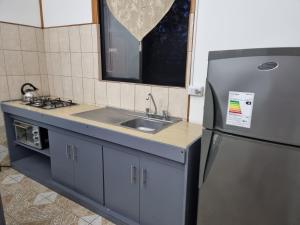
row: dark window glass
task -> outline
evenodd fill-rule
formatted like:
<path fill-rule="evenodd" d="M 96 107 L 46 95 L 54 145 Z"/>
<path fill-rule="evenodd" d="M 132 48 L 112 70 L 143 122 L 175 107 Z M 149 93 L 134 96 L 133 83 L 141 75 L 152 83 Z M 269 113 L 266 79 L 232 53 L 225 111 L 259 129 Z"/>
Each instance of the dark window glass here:
<path fill-rule="evenodd" d="M 144 83 L 177 86 L 185 86 L 186 57 L 187 53 L 188 27 L 190 5 L 190 0 L 176 0 L 171 9 L 157 26 L 143 39 L 142 64 L 142 74 Z"/>
<path fill-rule="evenodd" d="M 190 6 L 190 0 L 176 0 L 169 11 L 160 22 L 142 41 L 142 53 L 139 52 L 139 42 L 131 35 L 129 31 L 120 24 L 113 16 L 106 5 L 106 1 L 104 0 L 101 3 L 101 29 L 102 57 L 103 71 L 103 78 L 107 80 L 114 80 L 138 82 L 148 84 L 166 85 L 173 86 L 185 86 L 185 78 L 188 34 L 188 26 Z"/>
<path fill-rule="evenodd" d="M 103 71 L 104 79 L 115 80 L 134 80 L 138 81 L 140 78 L 140 65 L 139 42 L 130 33 L 129 31 L 114 18 L 106 4 L 106 1 L 102 1 L 102 13 L 103 15 L 101 19 L 102 21 L 101 26 L 102 30 L 101 35 L 102 39 L 102 56 L 105 55 L 103 58 L 104 65 Z"/>

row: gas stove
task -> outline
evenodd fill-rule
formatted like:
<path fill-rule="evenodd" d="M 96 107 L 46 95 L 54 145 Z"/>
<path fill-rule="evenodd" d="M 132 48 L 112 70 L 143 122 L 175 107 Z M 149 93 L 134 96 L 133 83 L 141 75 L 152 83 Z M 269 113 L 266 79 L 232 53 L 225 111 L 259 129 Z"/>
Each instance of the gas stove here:
<path fill-rule="evenodd" d="M 42 96 L 43 97 L 38 97 L 34 98 L 29 102 L 24 102 L 23 104 L 35 107 L 49 110 L 59 108 L 72 106 L 77 104 L 72 101 L 73 100 L 63 100 L 59 98 L 53 98 Z"/>

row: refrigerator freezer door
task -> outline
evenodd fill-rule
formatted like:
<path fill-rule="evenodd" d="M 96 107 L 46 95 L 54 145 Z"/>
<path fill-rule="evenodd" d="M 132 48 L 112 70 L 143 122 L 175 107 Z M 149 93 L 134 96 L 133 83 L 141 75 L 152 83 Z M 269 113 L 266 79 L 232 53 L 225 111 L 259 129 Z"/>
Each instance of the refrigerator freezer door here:
<path fill-rule="evenodd" d="M 197 225 L 287 225 L 300 224 L 300 216 L 299 212 L 300 206 L 300 148 L 291 147 L 259 141 L 208 131 L 204 131 L 201 159 L 200 191 L 199 195 L 198 216 L 198 220 Z M 206 144 L 210 141 L 210 145 Z"/>
<path fill-rule="evenodd" d="M 210 60 L 209 63 L 206 92 L 204 119 L 204 127 L 211 129 L 215 129 L 229 133 L 287 144 L 300 145 L 300 103 L 299 99 L 300 93 L 300 56 L 251 56 L 245 57 L 233 58 Z M 242 97 L 239 99 L 229 99 L 230 92 L 236 92 L 242 95 L 249 93 L 250 99 L 255 98 L 252 102 L 243 101 Z M 239 125 L 239 121 L 232 123 L 235 118 L 239 119 L 239 115 L 246 115 L 242 120 L 246 123 Z M 248 110 L 244 110 L 242 106 L 249 103 Z M 229 106 L 231 104 L 233 112 L 229 112 Z M 253 118 L 246 118 L 248 113 Z"/>

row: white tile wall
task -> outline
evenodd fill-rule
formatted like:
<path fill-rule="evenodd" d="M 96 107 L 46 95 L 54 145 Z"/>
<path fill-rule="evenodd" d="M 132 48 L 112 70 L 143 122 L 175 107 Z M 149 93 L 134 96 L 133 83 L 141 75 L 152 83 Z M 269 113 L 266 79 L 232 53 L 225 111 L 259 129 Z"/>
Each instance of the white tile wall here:
<path fill-rule="evenodd" d="M 48 71 L 46 61 L 44 35 L 42 29 L 25 26 L 2 23 L 0 23 L 0 101 L 15 99 L 20 99 L 21 97 L 20 87 L 26 82 L 32 83 L 39 88 L 41 94 L 49 94 L 49 84 L 47 75 Z"/>
<path fill-rule="evenodd" d="M 37 41 L 35 32 L 35 28 L 31 27 L 21 26 L 19 28 L 20 33 L 21 49 L 27 51 L 37 51 L 38 47 L 37 46 Z"/>
<path fill-rule="evenodd" d="M 134 110 L 135 104 L 135 86 L 134 84 L 126 83 L 121 83 L 121 108 L 129 110 Z"/>
<path fill-rule="evenodd" d="M 95 105 L 118 107 L 130 110 L 144 112 L 146 108 L 151 108 L 152 112 L 155 108 L 146 100 L 148 93 L 152 93 L 157 104 L 159 114 L 164 110 L 168 110 L 171 115 L 186 118 L 187 110 L 187 102 L 188 96 L 185 88 L 176 88 L 156 86 L 128 83 L 105 81 L 101 81 L 101 65 L 100 46 L 99 25 L 85 25 L 56 28 L 47 28 L 44 33 L 46 54 L 48 73 L 54 80 L 49 79 L 49 89 L 51 94 L 58 97 L 71 98 L 76 101 Z M 61 88 L 55 87 L 59 76 L 63 76 L 63 96 L 57 96 Z M 54 60 L 54 53 L 59 47 L 61 57 L 60 62 Z M 56 69 L 61 65 L 61 71 Z M 57 39 L 59 43 L 58 48 L 56 45 Z M 53 88 L 50 86 L 54 84 Z"/>
<path fill-rule="evenodd" d="M 79 103 L 94 104 L 104 106 L 120 107 L 126 109 L 144 112 L 147 107 L 153 110 L 153 106 L 146 100 L 148 93 L 152 93 L 157 103 L 159 114 L 164 110 L 168 110 L 171 115 L 186 118 L 187 110 L 187 102 L 188 96 L 184 88 L 176 88 L 137 84 L 106 81 L 101 81 L 101 59 L 100 50 L 99 25 L 85 25 L 68 27 L 41 29 L 15 25 L 0 23 L 0 101 L 5 100 L 18 98 L 22 97 L 19 91 L 21 85 L 25 82 L 32 82 L 40 89 L 40 93 L 44 95 L 50 95 L 67 99 L 72 99 Z"/>
<path fill-rule="evenodd" d="M 8 50 L 21 50 L 21 45 L 19 31 L 19 26 L 17 25 L 8 24 L 4 23 L 1 23 L 1 34 L 2 44 L 2 48 Z"/>

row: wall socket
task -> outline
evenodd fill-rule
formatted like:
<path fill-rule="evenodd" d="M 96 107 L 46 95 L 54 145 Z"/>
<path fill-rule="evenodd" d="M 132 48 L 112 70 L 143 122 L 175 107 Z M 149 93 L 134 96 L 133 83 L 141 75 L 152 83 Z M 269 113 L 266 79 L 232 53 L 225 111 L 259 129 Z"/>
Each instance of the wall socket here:
<path fill-rule="evenodd" d="M 193 86 L 189 86 L 188 90 L 188 94 L 192 96 L 203 97 L 204 95 L 204 89 L 203 85 L 202 87 Z"/>

